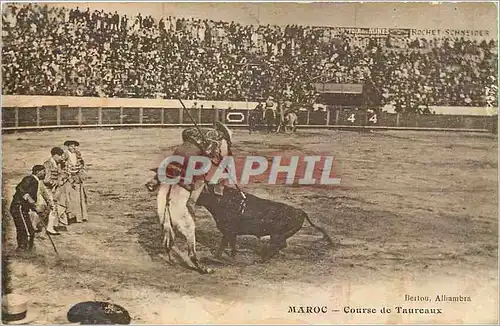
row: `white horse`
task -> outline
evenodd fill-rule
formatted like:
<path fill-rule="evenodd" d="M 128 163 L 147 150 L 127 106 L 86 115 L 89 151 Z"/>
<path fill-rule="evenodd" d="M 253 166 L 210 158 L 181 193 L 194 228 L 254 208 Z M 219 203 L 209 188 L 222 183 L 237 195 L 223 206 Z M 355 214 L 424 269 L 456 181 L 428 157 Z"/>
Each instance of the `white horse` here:
<path fill-rule="evenodd" d="M 193 217 L 187 207 L 187 203 L 191 196 L 191 192 L 177 184 L 171 185 L 162 183 L 157 194 L 157 211 L 159 222 L 162 228 L 163 238 L 163 246 L 170 264 L 174 263 L 171 254 L 172 250 L 189 267 L 194 269 L 204 274 L 212 272 L 210 268 L 199 265 L 196 249 L 195 224 Z M 184 256 L 175 245 L 175 238 L 176 232 L 182 235 L 187 242 L 188 254 L 189 260 Z"/>
<path fill-rule="evenodd" d="M 296 130 L 298 122 L 298 117 L 296 113 L 291 111 L 289 111 L 285 116 L 285 132 L 289 130 L 290 129 L 294 132 L 296 132 Z"/>
<path fill-rule="evenodd" d="M 167 257 L 167 261 L 172 264 L 174 263 L 171 255 L 172 251 L 189 267 L 203 274 L 213 272 L 210 268 L 206 268 L 199 263 L 196 251 L 195 224 L 193 216 L 188 207 L 188 201 L 196 202 L 204 187 L 205 182 L 204 177 L 195 181 L 189 187 L 185 187 L 179 184 L 172 184 L 160 183 L 157 196 L 157 211 L 159 222 L 162 227 L 163 239 L 163 244 Z M 216 163 L 212 160 L 213 163 L 218 164 L 222 158 L 231 154 L 231 133 L 228 129 L 229 133 L 229 139 L 222 139 L 219 146 L 215 150 Z M 183 255 L 175 245 L 175 238 L 176 232 L 182 235 L 187 240 L 188 258 Z M 181 155 L 188 156 L 196 153 L 197 149 L 195 145 L 188 143 L 184 143 L 179 148 L 174 155 Z M 217 168 L 213 164 L 212 169 Z"/>

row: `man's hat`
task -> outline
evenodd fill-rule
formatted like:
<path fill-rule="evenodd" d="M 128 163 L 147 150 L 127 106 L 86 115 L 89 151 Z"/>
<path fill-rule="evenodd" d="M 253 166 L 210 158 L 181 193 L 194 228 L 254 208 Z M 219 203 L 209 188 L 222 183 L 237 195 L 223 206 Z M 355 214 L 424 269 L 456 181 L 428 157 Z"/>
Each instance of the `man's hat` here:
<path fill-rule="evenodd" d="M 75 304 L 68 312 L 67 317 L 68 321 L 72 323 L 91 324 L 130 324 L 131 318 L 127 310 L 120 306 L 112 303 L 99 301 L 86 301 Z"/>
<path fill-rule="evenodd" d="M 51 155 L 63 155 L 64 153 L 64 151 L 59 147 L 55 147 L 51 149 Z"/>
<path fill-rule="evenodd" d="M 32 308 L 28 309 L 28 299 L 24 296 L 17 294 L 10 293 L 2 297 L 2 322 L 6 324 L 12 324 L 17 325 L 33 323 L 37 315 L 37 311 Z"/>
<path fill-rule="evenodd" d="M 40 171 L 45 170 L 45 166 L 41 165 L 34 165 L 32 168 L 32 173 L 34 174 Z"/>
<path fill-rule="evenodd" d="M 79 142 L 74 140 L 68 140 L 64 142 L 64 146 L 68 146 L 72 145 L 79 146 Z"/>

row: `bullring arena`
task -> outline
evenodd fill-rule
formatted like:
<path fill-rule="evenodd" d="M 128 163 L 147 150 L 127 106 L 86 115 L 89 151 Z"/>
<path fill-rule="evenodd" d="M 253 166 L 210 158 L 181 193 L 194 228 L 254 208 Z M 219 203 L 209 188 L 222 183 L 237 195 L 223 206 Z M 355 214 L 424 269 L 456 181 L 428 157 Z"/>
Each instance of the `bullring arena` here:
<path fill-rule="evenodd" d="M 468 303 L 476 308 L 474 316 L 461 312 L 458 306 L 443 304 L 447 314 L 432 320 L 459 323 L 472 319 L 490 322 L 496 305 L 497 207 L 497 138 L 487 134 L 393 131 L 369 133 L 305 130 L 292 134 L 269 136 L 235 130 L 234 151 L 240 153 L 264 154 L 268 151 L 288 151 L 308 153 L 331 151 L 339 161 L 342 184 L 331 189 L 285 186 L 249 185 L 242 188 L 256 195 L 301 207 L 335 239 L 335 248 L 328 248 L 313 228 L 305 227 L 288 241 L 288 246 L 279 257 L 265 264 L 256 264 L 256 252 L 265 240 L 259 241 L 253 237 L 239 237 L 236 262 L 227 261 L 223 266 L 210 264 L 209 260 L 221 237 L 210 215 L 201 208 L 196 220 L 199 254 L 216 272 L 212 275 L 201 275 L 179 266 L 169 266 L 157 256 L 162 252 L 160 232 L 155 210 L 155 196 L 144 189 L 144 181 L 150 177 L 147 168 L 159 153 L 168 153 L 179 141 L 180 129 L 140 129 L 118 130 L 101 129 L 31 132 L 3 135 L 3 173 L 5 197 L 10 198 L 9 191 L 30 167 L 30 156 L 45 157 L 46 144 L 60 143 L 69 138 L 86 139 L 81 143 L 92 178 L 88 181 L 90 223 L 73 225 L 66 234 L 54 239 L 61 255 L 56 257 L 47 238 L 39 240 L 36 257 L 27 260 L 11 259 L 12 286 L 17 292 L 29 293 L 35 305 L 43 313 L 39 323 L 63 323 L 70 304 L 87 300 L 107 300 L 124 305 L 136 323 L 225 323 L 264 322 L 331 323 L 387 321 L 385 316 L 354 316 L 342 313 L 307 315 L 288 315 L 288 305 L 326 305 L 339 310 L 346 306 L 401 304 L 405 293 L 426 294 L 467 293 L 481 301 Z M 400 316 L 391 316 L 391 322 L 402 323 L 429 320 L 427 316 Z M 4 243 L 4 255 L 12 254 L 14 240 L 11 233 Z M 265 147 L 259 147 L 265 138 L 269 141 Z"/>
<path fill-rule="evenodd" d="M 131 324 L 463 324 L 498 323 L 498 68 L 496 32 L 488 31 L 492 8 L 466 4 L 441 7 L 439 13 L 477 15 L 474 32 L 457 19 L 432 29 L 416 29 L 421 22 L 403 14 L 409 7 L 380 7 L 380 22 L 386 10 L 396 25 L 413 25 L 407 28 L 369 28 L 288 26 L 282 33 L 263 19 L 258 29 L 246 29 L 244 23 L 217 22 L 218 18 L 180 19 L 166 14 L 168 5 L 150 5 L 142 17 L 123 21 L 123 13 L 138 12 L 124 3 L 114 15 L 114 4 L 101 4 L 105 10 L 85 14 L 83 6 L 57 4 L 48 9 L 33 5 L 5 13 L 2 58 L 2 295 L 18 294 L 26 298 L 35 324 L 69 324 L 68 309 L 84 301 L 102 301 L 117 304 L 129 311 Z M 268 262 L 260 262 L 259 252 L 269 244 L 269 237 L 238 236 L 236 258 L 227 249 L 220 260 L 213 257 L 222 236 L 212 216 L 204 207 L 196 207 L 196 247 L 201 264 L 214 270 L 214 274 L 203 274 L 165 261 L 161 227 L 158 222 L 156 194 L 144 186 L 155 175 L 151 170 L 182 143 L 181 133 L 196 123 L 210 128 L 217 119 L 232 131 L 232 151 L 235 156 L 334 155 L 336 176 L 342 180 L 338 185 L 290 185 L 259 182 L 238 185 L 245 192 L 302 209 L 333 238 L 333 246 L 324 241 L 321 234 L 307 223 L 287 241 L 287 246 Z M 50 236 L 44 230 L 36 234 L 34 251 L 17 249 L 16 229 L 9 208 L 18 184 L 37 165 L 49 159 L 51 148 L 61 146 L 68 140 L 77 140 L 85 162 L 88 223 L 72 223 L 57 235 Z M 299 125 L 295 132 L 248 131 L 249 119 L 256 107 L 273 101 L 279 106 L 292 101 Z M 372 20 L 374 13 L 359 4 L 354 14 L 336 3 L 337 17 L 352 15 L 355 24 Z M 427 21 L 441 21 L 434 5 L 421 9 Z M 165 17 L 160 23 L 147 14 L 161 10 Z M 40 43 L 31 42 L 39 28 L 44 34 Z M 299 18 L 305 7 L 289 4 Z M 225 12 L 207 5 L 205 14 Z M 35 17 L 45 18 L 38 26 L 29 21 Z M 185 251 L 186 241 L 180 237 L 177 244 Z M 267 18 L 281 19 L 278 9 Z M 432 40 L 436 32 L 450 36 Z M 320 69 L 323 74 L 316 79 L 310 77 Z"/>

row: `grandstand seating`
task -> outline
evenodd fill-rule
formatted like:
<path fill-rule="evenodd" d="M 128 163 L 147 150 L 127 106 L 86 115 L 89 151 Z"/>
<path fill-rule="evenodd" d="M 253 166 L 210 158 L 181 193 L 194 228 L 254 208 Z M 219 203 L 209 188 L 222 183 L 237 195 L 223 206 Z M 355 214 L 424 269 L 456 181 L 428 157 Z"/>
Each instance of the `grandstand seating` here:
<path fill-rule="evenodd" d="M 438 106 L 497 106 L 497 40 L 479 42 L 462 39 L 407 40 L 397 45 L 354 39 L 346 35 L 338 37 L 327 33 L 329 27 L 285 26 L 248 26 L 231 22 L 165 17 L 160 20 L 150 17 L 129 17 L 110 12 L 54 7 L 43 4 L 7 4 L 3 15 L 3 40 L 2 55 L 3 95 L 52 95 L 138 98 L 195 99 L 241 101 L 258 101 L 269 95 L 280 96 L 285 92 L 293 101 L 304 103 L 313 101 L 315 95 L 314 82 L 355 83 L 370 83 L 379 93 L 384 104 L 391 103 L 399 107 Z"/>

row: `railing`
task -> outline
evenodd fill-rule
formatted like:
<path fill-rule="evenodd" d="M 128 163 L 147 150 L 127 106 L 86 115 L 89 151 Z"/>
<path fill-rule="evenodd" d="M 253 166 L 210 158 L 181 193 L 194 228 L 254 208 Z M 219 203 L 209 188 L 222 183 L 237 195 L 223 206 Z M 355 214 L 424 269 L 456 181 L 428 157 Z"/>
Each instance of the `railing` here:
<path fill-rule="evenodd" d="M 192 121 L 181 107 L 94 107 L 84 106 L 78 107 L 63 105 L 47 106 L 18 106 L 2 108 L 2 128 L 4 132 L 12 131 L 69 128 L 132 127 L 180 127 L 192 125 Z M 386 112 L 378 113 L 371 113 L 361 110 L 336 108 L 325 111 L 298 111 L 299 128 L 362 129 L 394 129 L 459 131 L 492 132 L 496 133 L 497 123 L 497 115 L 491 116 L 461 115 L 422 115 L 418 114 L 404 115 Z M 234 109 L 188 108 L 195 121 L 202 125 L 211 125 L 216 120 L 227 124 L 232 127 L 247 127 L 249 110 L 241 108 Z"/>

